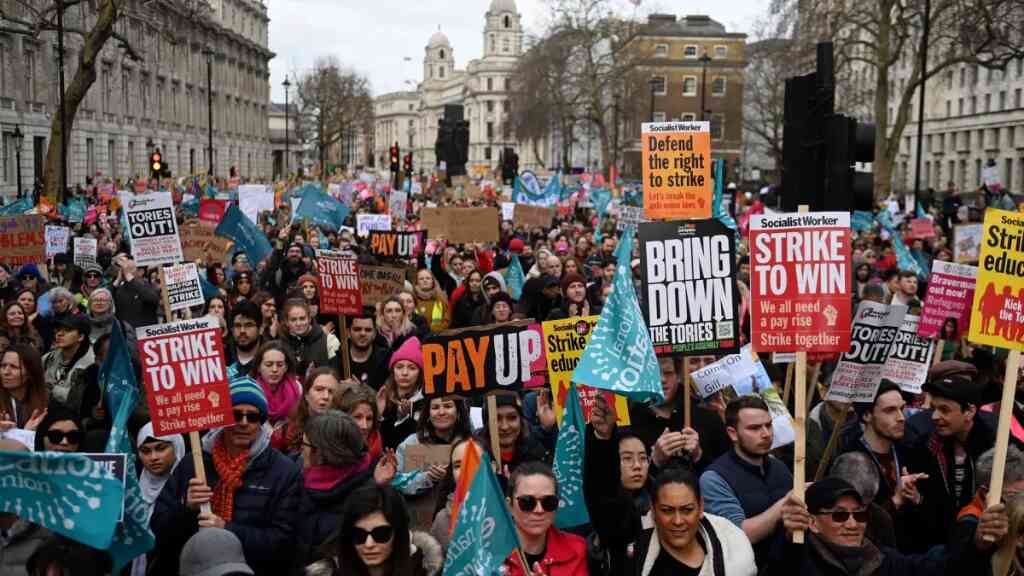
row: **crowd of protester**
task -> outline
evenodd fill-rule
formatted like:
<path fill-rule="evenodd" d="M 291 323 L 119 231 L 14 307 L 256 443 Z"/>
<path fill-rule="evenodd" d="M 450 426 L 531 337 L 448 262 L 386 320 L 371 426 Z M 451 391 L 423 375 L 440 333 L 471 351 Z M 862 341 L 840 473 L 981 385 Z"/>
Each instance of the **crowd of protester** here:
<path fill-rule="evenodd" d="M 772 415 L 761 397 L 722 393 L 685 403 L 687 359 L 660 357 L 662 404 L 629 403 L 630 426 L 617 426 L 613 409 L 599 398 L 587 426 L 583 489 L 591 523 L 566 532 L 553 526 L 560 490 L 551 467 L 558 427 L 549 391 L 499 395 L 494 435 L 479 399 L 424 397 L 423 339 L 442 330 L 531 318 L 539 321 L 600 314 L 616 271 L 617 219 L 580 206 L 558 213 L 550 227 L 526 229 L 501 221 L 499 243 L 452 245 L 439 240 L 406 265 L 406 286 L 358 315 L 346 317 L 347 347 L 343 349 L 338 316 L 320 314 L 315 248 L 353 250 L 364 265 L 378 263 L 352 230 L 330 230 L 291 221 L 286 207 L 261 217 L 259 225 L 275 247 L 270 258 L 252 263 L 243 252 L 209 253 L 198 263 L 214 292 L 190 316 L 212 315 L 221 323 L 235 424 L 202 434 L 205 482 L 195 478 L 195 462 L 181 436 L 156 436 L 143 401 L 129 420 L 156 547 L 125 570 L 133 575 L 432 575 L 440 573 L 451 533 L 453 494 L 469 444 L 495 459 L 527 564 L 510 555 L 503 568 L 513 575 L 851 575 L 1024 573 L 1024 452 L 1024 390 L 1018 391 L 1001 504 L 987 506 L 1004 354 L 948 337 L 921 395 L 911 395 L 882 380 L 872 402 L 852 405 L 823 400 L 836 358 L 811 365 L 806 470 L 823 472 L 800 499 L 793 492 L 793 446 L 773 449 Z M 76 267 L 71 253 L 15 268 L 0 265 L 0 450 L 103 452 L 112 418 L 97 378 L 116 322 L 134 346 L 134 328 L 164 322 L 158 273 L 136 266 L 117 217 L 71 227 L 99 242 L 96 263 Z M 8 513 L 0 513 L 0 573 L 7 575 L 101 575 L 111 570 L 106 555 Z M 920 308 L 929 274 L 899 269 L 890 234 L 877 228 L 854 233 L 853 298 Z M 929 209 L 938 225 L 935 237 L 907 245 L 920 263 L 952 259 L 951 226 L 982 212 L 957 210 L 955 196 Z M 410 446 L 450 445 L 450 464 L 404 470 Z M 745 237 L 740 243 L 741 333 L 749 339 L 749 267 Z M 741 231 L 750 215 L 765 211 L 764 198 L 739 193 L 733 206 Z M 396 226 L 418 227 L 417 214 L 426 201 L 452 206 L 453 200 L 416 197 Z M 514 299 L 504 273 L 515 255 L 526 276 L 519 296 Z M 781 391 L 786 369 L 762 355 L 767 372 Z M 352 214 L 383 209 L 371 197 L 354 205 Z M 93 191 L 86 192 L 90 206 L 101 202 Z M 690 427 L 684 427 L 684 406 L 690 406 Z M 639 284 L 638 259 L 629 262 Z"/>

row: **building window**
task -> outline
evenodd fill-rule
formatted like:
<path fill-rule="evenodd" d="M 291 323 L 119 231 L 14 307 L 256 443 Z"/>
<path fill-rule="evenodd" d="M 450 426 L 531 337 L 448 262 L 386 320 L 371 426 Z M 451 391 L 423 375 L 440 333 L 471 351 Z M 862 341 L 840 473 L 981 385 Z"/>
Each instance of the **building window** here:
<path fill-rule="evenodd" d="M 728 47 L 723 45 L 716 45 L 713 50 L 714 58 L 719 59 L 723 59 L 727 58 L 728 54 Z"/>
<path fill-rule="evenodd" d="M 991 112 L 991 94 L 985 94 L 984 97 L 984 112 L 987 113 Z"/>
<path fill-rule="evenodd" d="M 666 117 L 664 112 L 654 112 L 653 115 L 653 121 L 656 122 L 665 122 L 666 118 Z"/>
<path fill-rule="evenodd" d="M 25 50 L 24 54 L 25 64 L 25 72 L 26 92 L 27 100 L 33 103 L 36 99 L 35 85 L 36 75 L 36 55 L 35 51 L 29 50 Z"/>
<path fill-rule="evenodd" d="M 662 96 L 667 94 L 666 79 L 664 76 L 653 76 L 651 83 L 653 87 L 654 94 Z"/>
<path fill-rule="evenodd" d="M 116 159 L 116 145 L 115 140 L 108 140 L 107 152 L 108 160 L 108 174 L 112 179 L 117 179 L 118 175 Z"/>
<path fill-rule="evenodd" d="M 724 125 L 725 119 L 723 114 L 712 114 L 710 128 L 711 140 L 722 140 L 724 137 Z"/>
<path fill-rule="evenodd" d="M 698 46 L 694 45 L 686 45 L 684 48 L 684 58 L 689 59 L 697 59 L 698 55 Z"/>
<path fill-rule="evenodd" d="M 13 145 L 13 133 L 8 132 L 4 132 L 2 137 L 3 155 L 2 169 L 3 183 L 11 183 L 12 177 L 16 170 L 14 163 L 16 156 L 16 152 Z"/>
<path fill-rule="evenodd" d="M 977 113 L 977 97 L 973 95 L 970 99 L 970 112 L 972 115 Z"/>
<path fill-rule="evenodd" d="M 443 79 L 445 74 L 445 70 L 444 66 L 440 66 L 438 69 L 438 77 L 442 79 Z"/>
<path fill-rule="evenodd" d="M 696 120 L 696 115 L 693 113 L 686 113 L 682 114 L 681 119 L 684 122 L 692 122 Z"/>
<path fill-rule="evenodd" d="M 1006 91 L 1000 91 L 999 96 L 999 110 L 1001 111 L 1006 109 L 1006 98 L 1007 94 Z"/>
<path fill-rule="evenodd" d="M 132 109 L 130 101 L 130 73 L 127 71 L 122 71 L 122 84 L 121 88 L 122 92 L 121 97 L 122 111 L 123 115 L 132 116 Z"/>
<path fill-rule="evenodd" d="M 444 60 L 445 58 L 445 53 L 444 49 L 440 49 L 439 52 L 439 59 Z"/>
<path fill-rule="evenodd" d="M 950 100 L 946 100 L 945 104 L 946 110 L 946 116 L 947 118 L 951 116 L 951 102 Z"/>
<path fill-rule="evenodd" d="M 697 76 L 685 76 L 683 79 L 683 83 L 682 96 L 696 96 L 697 92 Z"/>
<path fill-rule="evenodd" d="M 511 27 L 510 17 L 506 14 L 503 18 L 503 27 L 507 29 Z"/>
<path fill-rule="evenodd" d="M 493 34 L 492 33 L 489 37 L 490 52 L 494 52 L 496 51 L 496 47 L 495 38 Z"/>
<path fill-rule="evenodd" d="M 511 51 L 511 42 L 510 38 L 506 37 L 504 37 L 502 43 L 502 51 L 503 53 L 507 53 Z"/>
<path fill-rule="evenodd" d="M 96 173 L 95 143 L 93 138 L 86 138 L 86 177 L 89 178 L 93 177 Z"/>
<path fill-rule="evenodd" d="M 486 136 L 488 140 L 492 140 L 494 136 L 494 126 L 493 122 L 487 122 L 486 125 Z"/>
<path fill-rule="evenodd" d="M 489 100 L 487 101 L 486 102 L 486 110 L 489 114 L 494 112 L 494 102 Z"/>
<path fill-rule="evenodd" d="M 713 78 L 712 84 L 712 88 L 711 92 L 712 96 L 719 97 L 724 96 L 726 92 L 726 78 L 719 76 Z"/>
<path fill-rule="evenodd" d="M 491 160 L 492 158 L 492 149 L 489 147 L 485 147 L 484 150 L 484 159 L 487 160 Z"/>
<path fill-rule="evenodd" d="M 1020 108 L 1022 105 L 1022 89 L 1020 88 L 1015 89 L 1014 98 L 1015 104 L 1014 104 L 1016 108 Z"/>
<path fill-rule="evenodd" d="M 961 98 L 958 98 L 958 115 L 961 116 L 964 114 L 964 100 L 961 96 Z"/>
<path fill-rule="evenodd" d="M 136 169 L 135 148 L 135 144 L 133 141 L 129 141 L 127 155 L 128 153 L 128 162 L 129 176 L 134 177 L 138 176 Z"/>
<path fill-rule="evenodd" d="M 668 44 L 656 44 L 654 51 L 654 57 L 659 58 L 667 58 L 669 55 L 669 48 Z"/>

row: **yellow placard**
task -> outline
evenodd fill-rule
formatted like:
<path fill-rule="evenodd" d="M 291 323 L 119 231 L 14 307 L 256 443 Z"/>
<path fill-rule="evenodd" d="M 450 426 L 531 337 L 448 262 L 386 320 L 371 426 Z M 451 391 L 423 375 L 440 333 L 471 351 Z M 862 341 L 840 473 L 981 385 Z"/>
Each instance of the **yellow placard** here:
<path fill-rule="evenodd" d="M 578 317 L 542 322 L 547 356 L 548 370 L 554 409 L 560 424 L 563 411 L 564 400 L 567 395 L 573 372 L 581 357 L 599 317 L 595 316 Z M 598 395 L 604 395 L 609 406 L 615 410 L 617 426 L 628 426 L 630 422 L 627 402 L 624 397 L 605 391 L 578 384 L 577 388 L 585 421 L 590 422 L 590 412 Z"/>
<path fill-rule="evenodd" d="M 657 123 L 644 123 L 642 127 L 642 150 L 643 205 L 645 217 L 654 220 L 679 219 L 709 219 L 712 214 L 712 192 L 710 122 L 661 122 Z"/>
<path fill-rule="evenodd" d="M 1021 213 L 994 209 L 988 209 L 985 214 L 977 279 L 968 338 L 971 342 L 1009 349 L 1024 350 L 1024 217 Z"/>

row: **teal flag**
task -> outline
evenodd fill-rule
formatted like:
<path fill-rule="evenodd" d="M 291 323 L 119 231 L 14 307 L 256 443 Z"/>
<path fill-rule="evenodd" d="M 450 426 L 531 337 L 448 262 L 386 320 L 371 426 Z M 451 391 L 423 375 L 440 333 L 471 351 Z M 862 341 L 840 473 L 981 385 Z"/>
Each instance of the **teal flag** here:
<path fill-rule="evenodd" d="M 912 271 L 920 277 L 924 278 L 927 274 L 923 268 L 913 256 L 905 244 L 901 234 L 894 224 L 892 215 L 887 208 L 883 208 L 879 212 L 876 219 L 881 226 L 890 233 L 893 249 L 897 259 L 897 265 L 900 270 Z"/>
<path fill-rule="evenodd" d="M 204 299 L 208 300 L 216 296 L 220 296 L 220 292 L 217 287 L 208 281 L 204 274 L 200 273 L 198 277 L 200 281 L 201 288 Z"/>
<path fill-rule="evenodd" d="M 4 216 L 19 215 L 26 213 L 33 208 L 33 206 L 31 198 L 26 196 L 14 202 L 0 207 L 0 215 Z"/>
<path fill-rule="evenodd" d="M 197 196 L 191 199 L 183 202 L 180 205 L 183 212 L 189 216 L 196 218 L 198 217 L 199 208 L 200 204 L 200 200 Z"/>
<path fill-rule="evenodd" d="M 66 201 L 66 207 L 62 207 L 63 215 L 66 220 L 70 223 L 80 223 L 84 220 L 87 209 L 85 200 L 80 198 L 71 198 Z"/>
<path fill-rule="evenodd" d="M 204 194 L 206 198 L 216 198 L 218 193 L 217 189 L 211 184 L 207 182 L 206 188 L 205 186 Z"/>
<path fill-rule="evenodd" d="M 505 279 L 508 290 L 513 299 L 519 300 L 521 296 L 523 287 L 525 280 L 525 275 L 517 255 L 513 255 L 509 266 L 505 271 Z"/>
<path fill-rule="evenodd" d="M 644 319 L 639 308 L 633 284 L 630 266 L 632 241 L 634 234 L 632 227 L 628 227 L 619 242 L 616 252 L 617 264 L 612 290 L 604 307 L 587 346 L 573 374 L 572 381 L 617 393 L 637 402 L 664 401 L 664 394 L 661 385 L 660 369 Z"/>
<path fill-rule="evenodd" d="M 259 263 L 269 257 L 273 250 L 271 244 L 264 234 L 240 209 L 237 204 L 231 204 L 225 212 L 215 231 L 215 235 L 223 237 L 234 241 L 247 256 L 252 263 Z"/>
<path fill-rule="evenodd" d="M 605 217 L 612 199 L 612 194 L 611 190 L 603 187 L 595 187 L 590 189 L 590 198 L 593 205 L 596 209 L 598 214 L 601 218 Z"/>
<path fill-rule="evenodd" d="M 490 458 L 484 453 L 459 513 L 448 549 L 443 570 L 443 576 L 488 576 L 500 574 L 503 562 L 519 545 L 517 532 L 509 510 L 506 506 L 502 490 L 492 470 Z"/>
<path fill-rule="evenodd" d="M 79 454 L 52 452 L 14 452 L 0 451 L 0 485 L 2 489 L 0 511 L 12 514 L 57 533 L 97 549 L 106 549 L 110 546 L 120 514 L 123 495 L 121 480 L 106 465 Z"/>
<path fill-rule="evenodd" d="M 559 487 L 559 506 L 555 519 L 555 526 L 564 529 L 588 524 L 590 520 L 583 493 L 583 464 L 585 449 L 585 422 L 575 384 L 571 383 L 565 402 L 563 416 L 557 438 L 553 468 Z"/>
<path fill-rule="evenodd" d="M 106 392 L 107 405 L 114 416 L 106 449 L 106 453 L 123 453 L 128 455 L 126 462 L 126 481 L 124 493 L 124 519 L 119 526 L 109 547 L 105 547 L 111 556 L 114 566 L 113 574 L 117 574 L 136 557 L 146 553 L 155 546 L 155 538 L 149 528 L 148 506 L 142 497 L 136 473 L 131 439 L 127 429 L 127 423 L 139 400 L 139 391 L 127 343 L 119 322 L 114 321 L 107 356 L 100 369 L 100 385 Z"/>
<path fill-rule="evenodd" d="M 296 210 L 294 220 L 307 219 L 318 225 L 322 225 L 333 231 L 339 231 L 350 211 L 348 207 L 326 193 L 319 186 L 311 185 L 306 188 L 301 201 Z"/>
<path fill-rule="evenodd" d="M 712 210 L 712 217 L 718 220 L 728 228 L 737 233 L 737 245 L 741 241 L 735 220 L 725 208 L 723 204 L 724 196 L 724 159 L 713 160 L 714 184 Z"/>
<path fill-rule="evenodd" d="M 562 192 L 560 181 L 560 173 L 550 178 L 545 188 L 541 189 L 539 180 L 535 173 L 529 170 L 525 170 L 515 179 L 512 197 L 512 201 L 516 203 L 547 207 L 556 205 L 560 200 Z"/>
<path fill-rule="evenodd" d="M 852 215 L 851 226 L 855 231 L 864 232 L 869 231 L 873 228 L 875 216 L 871 212 L 863 211 L 854 211 Z"/>
<path fill-rule="evenodd" d="M 927 214 L 923 208 L 923 207 L 920 201 L 919 200 L 916 204 L 916 217 L 919 218 L 923 218 L 927 217 Z"/>

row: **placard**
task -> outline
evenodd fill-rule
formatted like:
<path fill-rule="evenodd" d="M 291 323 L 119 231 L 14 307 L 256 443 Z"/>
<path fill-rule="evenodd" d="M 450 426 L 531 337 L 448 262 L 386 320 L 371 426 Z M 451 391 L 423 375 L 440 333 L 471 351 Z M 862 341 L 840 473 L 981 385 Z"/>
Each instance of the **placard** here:
<path fill-rule="evenodd" d="M 45 226 L 46 250 L 46 259 L 51 258 L 58 254 L 63 254 L 67 253 L 68 245 L 68 240 L 70 236 L 70 229 L 62 226 Z"/>
<path fill-rule="evenodd" d="M 168 306 L 172 312 L 197 306 L 202 306 L 205 302 L 196 263 L 187 263 L 164 267 L 163 271 L 165 287 L 163 294 Z"/>
<path fill-rule="evenodd" d="M 831 378 L 827 399 L 842 402 L 872 402 L 879 384 L 883 367 L 887 361 L 898 331 L 908 310 L 905 306 L 890 306 L 863 299 L 859 304 L 853 323 L 850 341 L 850 350 L 842 355 Z"/>
<path fill-rule="evenodd" d="M 412 444 L 405 447 L 403 472 L 412 472 L 426 469 L 431 466 L 436 465 L 447 467 L 451 461 L 451 454 L 452 446 L 449 444 Z"/>
<path fill-rule="evenodd" d="M 133 257 L 139 266 L 161 265 L 178 262 L 183 259 L 182 249 L 175 217 L 171 192 L 153 192 L 143 195 L 125 195 L 122 200 L 127 226 L 127 232 Z"/>
<path fill-rule="evenodd" d="M 599 316 L 576 317 L 542 322 L 546 348 L 546 358 L 554 411 L 558 422 L 561 423 L 565 398 L 568 392 L 573 372 L 585 348 Z M 610 392 L 597 389 L 581 384 L 577 384 L 577 390 L 583 411 L 585 421 L 590 423 L 591 411 L 599 396 L 604 396 L 607 406 L 615 412 L 617 426 L 626 426 L 630 424 L 628 405 L 625 398 Z"/>
<path fill-rule="evenodd" d="M 156 437 L 222 427 L 234 424 L 232 406 L 219 321 L 211 316 L 195 319 L 142 327 L 136 329 L 147 402 Z"/>
<path fill-rule="evenodd" d="M 712 188 L 710 130 L 710 122 L 667 122 L 642 124 L 642 156 L 643 202 L 644 214 L 652 220 L 677 219 L 706 219 L 712 216 Z"/>
<path fill-rule="evenodd" d="M 268 211 L 273 212 L 275 208 L 275 194 L 273 189 L 266 185 L 254 184 L 247 184 L 239 186 L 238 199 L 239 209 L 254 223 L 259 222 L 258 217 L 260 212 Z"/>
<path fill-rule="evenodd" d="M 427 234 L 425 230 L 406 232 L 384 231 L 371 230 L 369 234 L 370 242 L 370 254 L 382 259 L 413 259 L 419 256 L 425 246 Z"/>
<path fill-rule="evenodd" d="M 501 217 L 502 221 L 514 221 L 516 204 L 512 202 L 501 202 Z"/>
<path fill-rule="evenodd" d="M 46 242 L 44 227 L 45 216 L 39 215 L 17 215 L 0 217 L 0 262 L 9 266 L 20 266 L 27 263 L 37 264 L 45 260 Z"/>
<path fill-rule="evenodd" d="M 202 223 L 212 227 L 216 227 L 222 219 L 227 208 L 228 202 L 224 200 L 205 198 L 200 201 L 198 215 L 198 220 Z"/>
<path fill-rule="evenodd" d="M 555 209 L 551 207 L 545 207 L 522 204 L 515 204 L 513 216 L 513 221 L 516 228 L 532 229 L 538 227 L 545 228 L 550 228 L 555 214 Z"/>
<path fill-rule="evenodd" d="M 908 237 L 912 239 L 926 239 L 935 237 L 935 225 L 931 218 L 916 218 L 910 221 L 910 233 Z"/>
<path fill-rule="evenodd" d="M 643 207 L 625 206 L 620 206 L 616 229 L 621 232 L 625 230 L 627 226 L 637 226 L 642 222 L 647 222 L 648 220 L 643 217 Z"/>
<path fill-rule="evenodd" d="M 978 262 L 980 254 L 982 240 L 983 224 L 978 223 L 954 225 L 953 229 L 953 247 L 954 261 L 960 263 L 974 263 Z"/>
<path fill-rule="evenodd" d="M 73 237 L 73 265 L 83 268 L 90 264 L 96 264 L 97 250 L 97 239 L 89 237 Z"/>
<path fill-rule="evenodd" d="M 701 398 L 707 398 L 727 387 L 733 386 L 743 379 L 753 376 L 756 372 L 755 361 L 748 344 L 737 354 L 731 354 L 690 373 L 696 391 Z"/>
<path fill-rule="evenodd" d="M 677 356 L 711 354 L 717 355 L 736 353 L 739 348 L 738 294 L 736 286 L 736 256 L 735 233 L 717 220 L 654 222 L 640 224 L 638 229 L 642 278 L 643 312 L 656 354 Z"/>
<path fill-rule="evenodd" d="M 969 329 L 978 267 L 936 260 L 933 263 L 918 329 L 918 334 L 925 338 L 959 340 Z M 952 336 L 948 338 L 943 335 L 943 328 L 947 322 L 951 324 Z"/>
<path fill-rule="evenodd" d="M 771 358 L 773 364 L 788 364 L 796 362 L 796 352 L 789 353 L 781 352 L 773 352 Z"/>
<path fill-rule="evenodd" d="M 356 215 L 357 229 L 357 236 L 366 238 L 371 230 L 381 230 L 386 231 L 391 230 L 391 216 L 387 214 L 375 214 L 361 213 Z"/>
<path fill-rule="evenodd" d="M 512 391 L 545 385 L 547 381 L 547 366 L 541 325 L 527 320 L 447 331 L 427 335 L 422 344 L 424 384 L 423 395 L 428 398 L 450 395 L 475 396 L 499 390 Z"/>
<path fill-rule="evenodd" d="M 214 255 L 223 255 L 227 253 L 229 243 L 227 239 L 216 236 L 213 229 L 204 225 L 192 224 L 186 224 L 181 227 L 180 232 L 181 243 L 184 260 L 189 261 L 201 261 L 205 262 L 207 250 Z"/>
<path fill-rule="evenodd" d="M 796 352 L 844 352 L 850 349 L 851 288 L 852 274 L 851 267 L 850 214 L 845 212 L 754 215 L 750 219 L 751 341 L 756 351 Z"/>
<path fill-rule="evenodd" d="M 360 288 L 360 274 L 358 262 L 353 255 L 336 251 L 318 250 L 317 255 L 318 279 L 320 286 L 320 313 L 351 315 L 358 315 L 362 314 L 363 300 Z"/>
<path fill-rule="evenodd" d="M 444 208 L 424 208 L 421 212 L 421 218 L 425 229 L 429 230 L 431 238 L 439 239 L 443 238 L 452 244 L 483 242 L 499 242 L 499 215 L 497 207 L 460 208 L 450 207 Z"/>
<path fill-rule="evenodd" d="M 404 268 L 385 266 L 359 266 L 360 272 L 360 292 L 364 306 L 374 306 L 404 289 L 405 285 L 406 272 Z"/>
<path fill-rule="evenodd" d="M 928 376 L 928 372 L 932 365 L 932 359 L 935 348 L 935 342 L 918 335 L 919 325 L 919 316 L 906 314 L 893 342 L 886 362 L 882 370 L 881 377 L 892 381 L 899 385 L 903 391 L 913 394 L 919 394 Z"/>
<path fill-rule="evenodd" d="M 390 215 L 396 217 L 400 221 L 405 221 L 406 217 L 408 201 L 408 195 L 405 191 L 397 190 L 393 190 L 390 194 L 388 200 L 388 208 Z"/>
<path fill-rule="evenodd" d="M 1024 350 L 1024 213 L 990 209 L 985 212 L 983 224 L 984 230 L 979 265 L 968 338 L 973 342 L 1007 349 Z"/>

